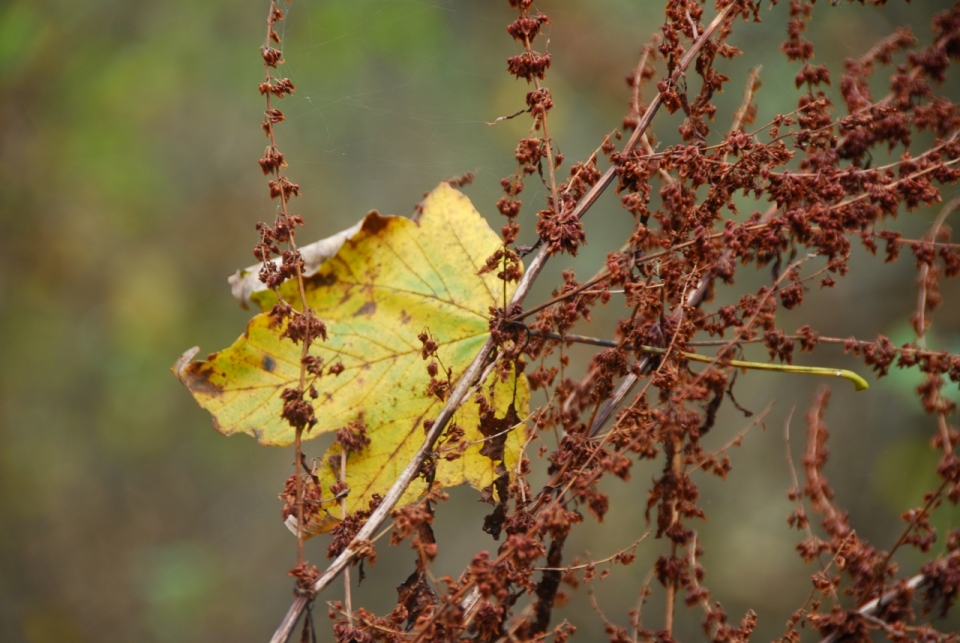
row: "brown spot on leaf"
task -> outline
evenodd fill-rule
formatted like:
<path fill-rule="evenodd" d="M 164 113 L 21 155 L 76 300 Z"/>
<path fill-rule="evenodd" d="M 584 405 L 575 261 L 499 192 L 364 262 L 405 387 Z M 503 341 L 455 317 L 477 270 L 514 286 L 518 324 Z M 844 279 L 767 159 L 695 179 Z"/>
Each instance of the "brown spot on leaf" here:
<path fill-rule="evenodd" d="M 264 355 L 262 359 L 262 367 L 265 371 L 269 372 L 273 372 L 276 366 L 276 362 L 272 357 L 268 355 Z"/>
<path fill-rule="evenodd" d="M 329 287 L 334 285 L 338 282 L 338 278 L 336 274 L 331 272 L 327 274 L 318 271 L 317 273 L 305 279 L 305 286 L 318 287 Z"/>
<path fill-rule="evenodd" d="M 401 310 L 400 317 L 400 323 L 405 325 L 409 323 L 412 319 L 412 318 L 405 310 Z"/>
<path fill-rule="evenodd" d="M 206 362 L 193 362 L 181 371 L 183 383 L 195 394 L 211 397 L 222 395 L 222 389 L 210 381 L 211 375 L 215 372 L 212 366 Z"/>
<path fill-rule="evenodd" d="M 390 217 L 381 216 L 376 210 L 372 210 L 365 217 L 361 230 L 370 234 L 375 235 L 382 231 L 389 223 Z"/>
<path fill-rule="evenodd" d="M 375 302 L 371 301 L 367 301 L 362 307 L 353 314 L 353 317 L 355 317 L 363 315 L 368 316 L 372 316 L 376 311 L 377 306 Z"/>

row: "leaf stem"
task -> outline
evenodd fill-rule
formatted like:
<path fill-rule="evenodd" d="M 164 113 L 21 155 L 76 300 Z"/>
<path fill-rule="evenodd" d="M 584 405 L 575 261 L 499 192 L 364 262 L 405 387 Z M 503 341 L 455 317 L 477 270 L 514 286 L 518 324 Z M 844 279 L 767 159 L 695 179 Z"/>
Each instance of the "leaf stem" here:
<path fill-rule="evenodd" d="M 736 360 L 729 360 L 728 365 L 740 368 L 788 373 L 838 377 L 851 381 L 857 391 L 867 390 L 869 386 L 868 382 L 858 374 L 850 370 L 825 367 L 803 366 L 784 364 L 776 364 Z M 554 333 L 542 333 L 530 328 L 530 334 L 556 340 L 570 341 L 607 347 L 618 347 L 617 342 L 577 335 L 562 335 Z M 674 351 L 684 359 L 704 363 L 713 363 L 717 358 L 697 354 L 679 351 Z M 667 354 L 667 349 L 641 345 L 636 349 L 649 354 L 663 355 Z"/>
<path fill-rule="evenodd" d="M 756 370 L 762 370 L 789 373 L 839 377 L 851 381 L 857 391 L 867 390 L 869 386 L 868 382 L 858 374 L 850 370 L 825 367 L 802 366 L 783 364 L 776 364 L 735 360 L 729 360 L 728 364 L 735 367 Z M 716 359 L 706 356 L 678 351 L 678 355 L 682 355 L 684 359 L 705 363 L 712 363 Z M 642 345 L 639 349 L 644 352 L 656 354 L 665 354 L 666 350 Z"/>

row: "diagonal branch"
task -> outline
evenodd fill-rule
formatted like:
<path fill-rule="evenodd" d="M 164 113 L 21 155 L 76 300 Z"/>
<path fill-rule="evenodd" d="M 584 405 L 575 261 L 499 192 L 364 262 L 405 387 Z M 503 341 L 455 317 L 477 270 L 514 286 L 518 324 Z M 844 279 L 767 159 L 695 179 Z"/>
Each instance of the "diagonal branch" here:
<path fill-rule="evenodd" d="M 926 575 L 922 573 L 914 576 L 907 580 L 902 588 L 898 587 L 892 589 L 885 593 L 881 597 L 871 600 L 855 611 L 862 616 L 871 616 L 875 614 L 897 597 L 904 591 L 914 590 L 922 584 L 926 579 Z M 834 643 L 842 636 L 838 633 L 831 633 L 820 641 L 820 643 Z"/>

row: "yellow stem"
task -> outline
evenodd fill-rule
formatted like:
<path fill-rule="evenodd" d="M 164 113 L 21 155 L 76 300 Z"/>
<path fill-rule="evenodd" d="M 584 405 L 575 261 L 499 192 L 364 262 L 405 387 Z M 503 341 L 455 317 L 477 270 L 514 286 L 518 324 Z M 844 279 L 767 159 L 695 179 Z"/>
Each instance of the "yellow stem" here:
<path fill-rule="evenodd" d="M 801 366 L 741 361 L 737 360 L 730 360 L 728 364 L 735 367 L 748 369 L 772 371 L 788 373 L 816 375 L 847 379 L 853 383 L 857 391 L 867 390 L 869 386 L 868 382 L 858 374 L 849 370 L 823 367 Z M 716 358 L 690 353 L 680 352 L 684 359 L 706 363 L 715 363 Z M 648 346 L 641 346 L 640 349 L 644 352 L 665 355 L 667 350 Z"/>

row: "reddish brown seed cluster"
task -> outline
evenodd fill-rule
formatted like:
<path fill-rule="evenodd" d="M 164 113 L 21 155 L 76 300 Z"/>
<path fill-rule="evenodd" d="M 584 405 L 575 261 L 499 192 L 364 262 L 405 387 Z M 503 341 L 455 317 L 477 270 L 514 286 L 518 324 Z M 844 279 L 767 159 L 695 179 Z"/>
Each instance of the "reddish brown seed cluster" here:
<path fill-rule="evenodd" d="M 274 71 L 284 62 L 281 48 L 281 39 L 275 27 L 284 17 L 275 0 L 271 0 L 267 21 L 267 36 L 261 51 L 264 66 L 264 79 L 259 85 L 259 91 L 266 101 L 262 129 L 269 142 L 259 163 L 264 175 L 269 176 L 268 187 L 270 198 L 279 201 L 272 225 L 261 221 L 256 227 L 261 239 L 254 249 L 254 255 L 262 264 L 259 276 L 262 282 L 275 291 L 286 281 L 293 280 L 299 284 L 300 301 L 288 302 L 281 297 L 269 313 L 272 323 L 283 328 L 280 337 L 302 347 L 299 382 L 297 386 L 285 388 L 281 393 L 283 403 L 281 417 L 295 429 L 295 473 L 289 479 L 281 497 L 284 501 L 283 518 L 295 517 L 298 525 L 304 525 L 319 511 L 323 493 L 317 479 L 305 465 L 301 447 L 301 436 L 317 423 L 312 401 L 318 397 L 314 382 L 323 372 L 323 361 L 309 354 L 310 344 L 327 338 L 326 326 L 307 305 L 303 284 L 304 263 L 296 243 L 296 229 L 305 223 L 301 217 L 290 212 L 290 200 L 300 195 L 300 186 L 289 179 L 283 172 L 287 165 L 282 152 L 278 149 L 275 126 L 285 120 L 283 112 L 273 105 L 273 99 L 282 99 L 296 90 L 289 78 L 274 76 Z M 298 579 L 298 586 L 304 591 L 315 582 L 315 568 L 308 566 L 303 559 L 303 535 L 298 531 L 297 567 L 289 573 Z M 338 363 L 329 368 L 330 373 L 337 374 Z"/>
<path fill-rule="evenodd" d="M 357 532 L 376 507 L 382 502 L 382 497 L 374 493 L 367 509 L 358 511 L 348 515 L 335 526 L 331 532 L 333 538 L 327 550 L 327 558 L 333 558 L 338 555 L 352 543 Z M 373 564 L 376 560 L 376 554 L 372 544 L 366 546 L 365 557 Z"/>
<path fill-rule="evenodd" d="M 367 433 L 367 427 L 364 425 L 362 415 L 359 419 L 349 422 L 347 426 L 336 432 L 335 443 L 341 446 L 344 452 L 350 454 L 356 454 L 360 453 L 369 445 L 371 441 Z"/>
<path fill-rule="evenodd" d="M 528 85 L 521 114 L 530 115 L 530 126 L 513 151 L 517 171 L 501 180 L 502 245 L 479 270 L 525 286 L 520 258 L 539 249 L 538 259 L 577 252 L 588 239 L 581 220 L 602 190 L 613 183 L 631 232 L 589 280 L 565 269 L 549 300 L 535 305 L 504 301 L 490 309 L 491 369 L 505 381 L 522 372 L 541 403 L 522 419 L 515 404 L 500 418 L 482 385 L 467 397 L 480 419 L 481 454 L 491 460 L 496 474 L 479 499 L 491 506 L 481 527 L 496 543 L 467 560 L 460 576 L 434 579 L 429 570 L 443 543 L 433 532 L 434 513 L 446 497 L 434 483 L 438 462 L 458 460 L 469 447 L 464 429 L 452 421 L 424 460 L 418 475 L 426 490 L 421 501 L 394 511 L 391 544 L 409 541 L 416 555 L 414 572 L 398 587 L 397 607 L 386 617 L 334 603 L 330 612 L 337 641 L 566 641 L 576 630 L 554 613 L 570 594 L 622 565 L 643 564 L 649 573 L 627 628 L 603 616 L 610 641 L 672 641 L 682 605 L 701 611 L 704 636 L 715 643 L 746 643 L 759 625 L 756 611 L 729 616 L 710 589 L 698 524 L 707 517 L 700 488 L 732 475 L 732 452 L 770 410 L 754 413 L 737 403 L 735 360 L 745 344 L 762 344 L 773 362 L 792 363 L 798 352 L 824 354 L 836 345 L 881 378 L 895 369 L 914 369 L 924 377 L 914 393 L 928 415 L 939 480 L 919 505 L 903 512 L 903 529 L 878 545 L 868 541 L 836 500 L 826 473 L 828 388 L 817 394 L 807 416 L 805 446 L 782 516 L 800 533 L 796 553 L 813 568 L 804 580 L 810 596 L 790 617 L 780 641 L 797 643 L 805 627 L 834 642 L 952 640 L 929 615 L 947 614 L 960 596 L 960 530 L 938 534 L 932 514 L 943 504 L 960 502 L 957 408 L 946 389 L 960 384 L 960 356 L 933 346 L 927 335 L 945 296 L 942 280 L 960 275 L 960 249 L 947 224 L 960 199 L 941 204 L 944 189 L 960 180 L 960 110 L 943 87 L 960 55 L 960 3 L 937 14 L 928 39 L 901 26 L 838 70 L 818 63 L 808 29 L 820 9 L 812 0 L 790 0 L 782 52 L 794 71 L 783 92 L 797 90 L 795 107 L 758 126 L 755 122 L 764 93 L 759 70 L 733 81 L 726 60 L 741 53 L 727 41 L 739 20 L 760 20 L 760 1 L 730 0 L 711 8 L 696 0 L 669 0 L 662 25 L 627 78 L 626 143 L 617 131 L 602 138 L 595 152 L 557 176 L 564 161 L 550 130 L 553 98 L 544 81 L 552 63 L 543 41 L 551 21 L 527 0 L 509 0 L 515 16 L 506 31 L 522 49 L 507 60 L 507 72 Z M 886 337 L 826 337 L 809 324 L 785 328 L 782 311 L 802 314 L 814 288 L 830 288 L 852 271 L 850 254 L 857 244 L 887 263 L 904 259 L 917 269 L 917 292 L 909 294 L 915 340 L 898 345 Z M 288 80 L 271 76 L 282 58 L 273 24 L 283 16 L 271 5 L 261 90 L 268 103 L 263 127 L 271 141 L 260 163 L 280 210 L 274 225 L 261 224 L 257 258 L 267 261 L 262 277 L 272 287 L 303 272 L 294 237 L 300 221 L 286 206 L 300 189 L 283 174 L 284 158 L 275 145 L 273 128 L 284 116 L 269 103 L 294 91 Z M 567 536 L 586 519 L 604 521 L 616 508 L 601 481 L 631 480 L 639 461 L 657 462 L 640 503 L 662 548 L 653 560 L 638 559 L 636 534 L 607 559 L 580 561 L 566 552 Z M 342 364 L 326 365 L 304 353 L 301 386 L 284 392 L 284 417 L 303 431 L 315 421 L 309 401 L 313 378 L 339 374 Z M 305 348 L 326 333 L 307 307 L 281 301 L 272 314 L 286 336 Z M 298 453 L 300 467 L 283 492 L 285 517 L 319 511 L 322 494 Z M 421 394 L 451 401 L 458 376 L 440 362 L 434 338 L 424 329 L 418 346 L 431 382 Z M 350 549 L 372 564 L 373 543 L 353 539 L 380 499 L 368 509 L 347 516 L 334 530 L 328 556 Z M 602 341 L 571 335 L 596 309 L 616 298 L 627 311 Z M 749 425 L 718 449 L 703 446 L 724 401 L 750 418 Z M 547 196 L 531 213 L 537 239 L 533 246 L 521 246 L 522 193 L 528 180 L 540 181 Z M 907 238 L 894 228 L 893 218 L 930 206 L 939 214 L 922 238 Z M 649 128 L 661 105 L 678 118 L 679 144 L 664 145 Z M 568 349 L 573 340 L 601 344 L 582 374 L 572 372 Z M 337 434 L 343 452 L 356 453 L 370 442 L 361 421 Z M 741 81 L 744 95 L 735 111 L 719 111 L 715 98 Z M 765 275 L 766 284 L 733 291 L 740 270 Z M 535 488 L 529 481 L 534 451 L 543 460 L 548 481 Z M 504 445 L 514 430 L 526 446 L 515 462 L 508 460 Z M 898 552 L 908 546 L 925 562 L 908 570 L 898 567 Z M 663 615 L 646 615 L 640 607 L 653 592 L 663 595 Z M 711 363 L 691 369 L 692 354 L 709 348 Z M 722 287 L 736 293 L 720 305 L 713 298 Z M 890 78 L 883 96 L 874 96 L 880 86 L 878 71 Z M 336 496 L 350 491 L 340 483 L 328 490 Z M 739 212 L 748 202 L 762 203 L 757 211 Z M 431 416 L 419 424 L 428 431 L 437 425 Z"/>

